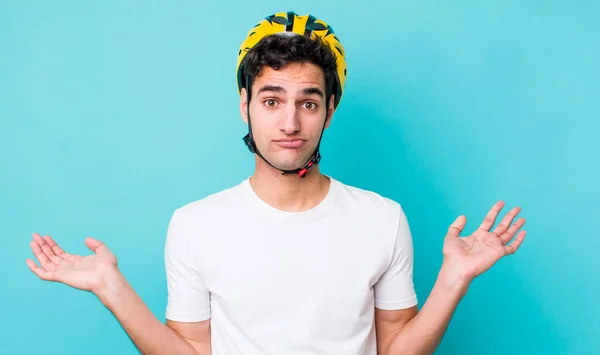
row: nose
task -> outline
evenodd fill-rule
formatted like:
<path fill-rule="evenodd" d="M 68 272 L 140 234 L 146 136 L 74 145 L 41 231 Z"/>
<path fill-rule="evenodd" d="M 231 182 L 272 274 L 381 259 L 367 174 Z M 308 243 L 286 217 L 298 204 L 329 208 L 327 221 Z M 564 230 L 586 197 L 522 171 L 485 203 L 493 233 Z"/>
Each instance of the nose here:
<path fill-rule="evenodd" d="M 300 130 L 300 123 L 299 110 L 293 105 L 289 105 L 287 110 L 284 112 L 281 125 L 281 131 L 285 132 L 288 135 L 292 135 L 296 133 Z"/>

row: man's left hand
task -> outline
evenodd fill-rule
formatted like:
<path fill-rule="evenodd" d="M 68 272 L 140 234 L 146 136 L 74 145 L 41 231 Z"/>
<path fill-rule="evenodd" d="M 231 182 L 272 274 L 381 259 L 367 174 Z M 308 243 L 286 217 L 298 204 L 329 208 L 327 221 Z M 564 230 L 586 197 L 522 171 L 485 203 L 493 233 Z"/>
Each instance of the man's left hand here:
<path fill-rule="evenodd" d="M 520 207 L 514 207 L 502 220 L 494 230 L 490 231 L 494 224 L 499 213 L 504 206 L 504 201 L 499 201 L 491 209 L 479 227 L 472 235 L 464 237 L 459 236 L 466 224 L 466 216 L 460 216 L 452 223 L 445 238 L 443 249 L 444 259 L 444 268 L 448 273 L 465 281 L 469 282 L 489 269 L 502 257 L 515 253 L 523 241 L 526 233 L 523 229 L 517 234 L 525 223 L 525 218 L 520 218 L 513 225 L 512 222 L 521 211 Z M 509 244 L 516 234 L 516 240 Z"/>

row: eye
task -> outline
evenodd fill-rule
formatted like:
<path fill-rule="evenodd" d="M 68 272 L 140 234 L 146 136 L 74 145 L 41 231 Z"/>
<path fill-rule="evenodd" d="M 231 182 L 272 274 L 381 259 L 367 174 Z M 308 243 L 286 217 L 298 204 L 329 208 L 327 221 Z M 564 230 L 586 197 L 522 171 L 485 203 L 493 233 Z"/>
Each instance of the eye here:
<path fill-rule="evenodd" d="M 268 107 L 275 107 L 277 103 L 277 101 L 273 99 L 268 99 L 264 101 L 264 104 Z"/>
<path fill-rule="evenodd" d="M 306 102 L 303 104 L 305 108 L 309 110 L 313 110 L 317 108 L 317 107 L 316 103 L 312 102 Z"/>

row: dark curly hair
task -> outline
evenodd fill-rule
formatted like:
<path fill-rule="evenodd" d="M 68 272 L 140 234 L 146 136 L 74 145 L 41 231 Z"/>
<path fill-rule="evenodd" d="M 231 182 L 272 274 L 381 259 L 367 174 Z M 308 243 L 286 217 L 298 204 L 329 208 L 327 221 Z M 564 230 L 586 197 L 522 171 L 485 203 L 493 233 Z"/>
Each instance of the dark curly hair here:
<path fill-rule="evenodd" d="M 329 45 L 319 37 L 311 38 L 305 35 L 289 35 L 273 34 L 264 37 L 252 48 L 248 51 L 241 64 L 243 68 L 242 81 L 242 87 L 246 87 L 246 80 L 250 78 L 250 86 L 257 76 L 261 75 L 265 66 L 269 66 L 275 70 L 277 70 L 289 63 L 304 63 L 308 62 L 320 67 L 323 71 L 325 76 L 326 100 L 326 104 L 328 108 L 331 95 L 335 90 L 337 80 L 337 67 L 336 58 Z"/>

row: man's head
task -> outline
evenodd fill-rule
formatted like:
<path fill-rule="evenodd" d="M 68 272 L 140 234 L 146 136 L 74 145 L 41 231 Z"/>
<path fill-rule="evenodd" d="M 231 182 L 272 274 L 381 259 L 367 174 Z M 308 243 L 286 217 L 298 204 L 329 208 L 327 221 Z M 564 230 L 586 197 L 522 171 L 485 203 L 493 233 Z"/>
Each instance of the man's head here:
<path fill-rule="evenodd" d="M 335 82 L 336 65 L 334 56 L 326 44 L 321 41 L 298 35 L 290 36 L 272 35 L 263 39 L 246 55 L 245 62 L 246 71 L 249 82 L 250 96 L 243 87 L 240 99 L 240 109 L 244 121 L 248 124 L 248 112 L 251 119 L 252 135 L 257 149 L 269 163 L 282 170 L 293 170 L 303 166 L 311 157 L 317 148 L 324 129 L 328 127 L 334 110 L 332 88 Z"/>
<path fill-rule="evenodd" d="M 244 139 L 250 149 L 271 166 L 286 173 L 298 173 L 301 177 L 320 160 L 319 146 L 324 129 L 328 127 L 341 96 L 346 73 L 343 48 L 330 26 L 310 15 L 299 16 L 292 12 L 269 16 L 250 31 L 240 50 L 238 60 L 238 88 L 240 92 L 240 106 L 242 117 L 249 127 L 249 133 Z"/>

